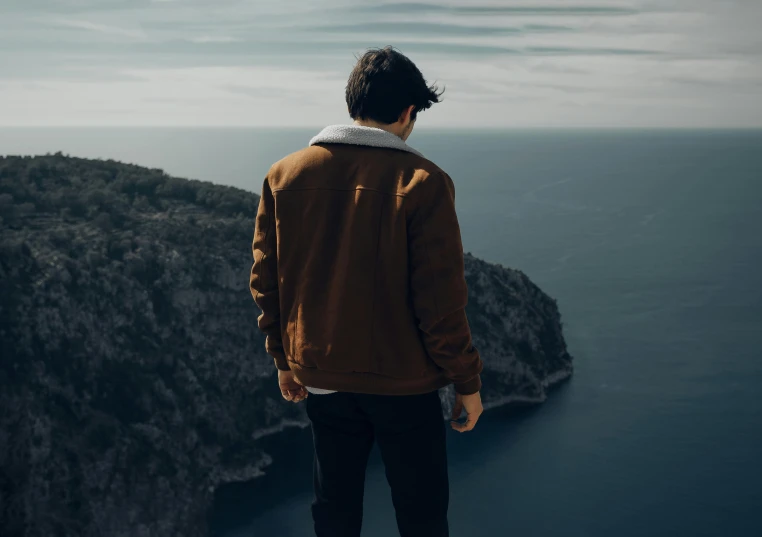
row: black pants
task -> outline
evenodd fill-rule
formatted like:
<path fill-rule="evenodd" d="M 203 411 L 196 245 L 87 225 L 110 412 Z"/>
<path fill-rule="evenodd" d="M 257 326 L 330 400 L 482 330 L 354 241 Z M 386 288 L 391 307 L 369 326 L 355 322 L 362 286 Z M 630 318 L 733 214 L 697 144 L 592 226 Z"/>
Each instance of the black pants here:
<path fill-rule="evenodd" d="M 426 394 L 403 396 L 377 395 L 342 392 L 320 395 L 311 393 L 306 400 L 306 409 L 312 425 L 314 448 L 314 478 L 315 498 L 311 507 L 317 537 L 359 537 L 361 530 L 365 474 L 368 459 L 374 440 L 378 442 L 392 496 L 400 537 L 445 537 L 449 535 L 447 517 L 449 490 L 444 422 L 437 390 Z"/>

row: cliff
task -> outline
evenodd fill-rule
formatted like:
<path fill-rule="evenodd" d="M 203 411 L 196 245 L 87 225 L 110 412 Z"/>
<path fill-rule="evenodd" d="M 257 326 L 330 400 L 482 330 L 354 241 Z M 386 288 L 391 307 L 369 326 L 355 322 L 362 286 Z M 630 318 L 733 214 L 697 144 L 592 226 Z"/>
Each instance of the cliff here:
<path fill-rule="evenodd" d="M 34 158 L 0 157 L 0 526 L 3 536 L 204 536 L 206 512 L 218 484 L 258 477 L 276 454 L 263 452 L 259 440 L 288 426 L 306 424 L 303 406 L 283 402 L 274 381 L 275 371 L 256 326 L 257 310 L 247 287 L 257 195 L 239 189 L 169 177 L 161 171 L 113 162 L 76 159 L 58 154 Z M 571 358 L 566 351 L 557 305 L 521 273 L 466 256 L 466 268 L 471 297 L 468 312 L 476 343 L 485 361 L 483 400 L 486 408 L 514 401 L 541 402 L 549 386 L 571 374 Z M 447 407 L 450 388 L 441 391 Z"/>

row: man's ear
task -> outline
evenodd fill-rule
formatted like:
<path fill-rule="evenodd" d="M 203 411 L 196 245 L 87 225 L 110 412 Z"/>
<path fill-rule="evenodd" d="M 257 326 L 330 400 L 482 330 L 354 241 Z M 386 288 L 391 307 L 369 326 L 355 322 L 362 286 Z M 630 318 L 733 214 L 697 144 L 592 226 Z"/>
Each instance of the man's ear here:
<path fill-rule="evenodd" d="M 407 119 L 411 116 L 413 111 L 415 107 L 414 105 L 410 105 L 410 106 L 404 109 L 400 115 L 398 119 L 398 120 L 401 124 L 405 124 Z"/>

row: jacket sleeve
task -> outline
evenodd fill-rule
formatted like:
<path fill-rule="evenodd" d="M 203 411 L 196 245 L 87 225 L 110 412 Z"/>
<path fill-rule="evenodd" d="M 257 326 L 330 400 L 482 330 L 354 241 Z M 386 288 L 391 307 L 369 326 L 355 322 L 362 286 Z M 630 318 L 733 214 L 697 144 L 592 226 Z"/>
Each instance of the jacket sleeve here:
<path fill-rule="evenodd" d="M 254 262 L 250 274 L 250 290 L 255 302 L 262 312 L 258 319 L 258 325 L 260 329 L 266 336 L 266 351 L 273 357 L 277 370 L 290 370 L 283 347 L 281 331 L 277 262 L 277 236 L 275 227 L 274 198 L 266 177 L 263 187 L 255 223 L 254 237 L 252 246 Z"/>
<path fill-rule="evenodd" d="M 483 365 L 478 352 L 472 344 L 472 338 L 465 311 L 468 297 L 464 269 L 464 257 L 459 226 L 455 210 L 453 182 L 447 174 L 440 172 L 429 176 L 418 185 L 408 223 L 408 242 L 410 266 L 410 280 L 414 309 L 429 357 L 440 367 L 454 384 L 456 392 L 465 395 L 477 392 L 481 389 L 480 375 Z"/>

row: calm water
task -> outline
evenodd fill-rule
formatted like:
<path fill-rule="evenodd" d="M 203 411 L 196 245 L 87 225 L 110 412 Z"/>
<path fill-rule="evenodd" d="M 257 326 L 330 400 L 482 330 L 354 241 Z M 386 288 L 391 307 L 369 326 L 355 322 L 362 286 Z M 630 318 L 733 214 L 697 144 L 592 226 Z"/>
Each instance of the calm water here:
<path fill-rule="evenodd" d="M 501 536 L 680 537 L 762 535 L 762 260 L 762 132 L 437 132 L 420 130 L 409 141 L 454 177 L 465 248 L 482 258 L 521 269 L 559 301 L 569 347 L 576 360 L 576 376 L 540 407 L 524 412 L 497 410 L 486 414 L 473 434 L 450 434 L 452 536 Z M 270 162 L 304 145 L 315 131 L 197 130 L 34 130 L 0 130 L 0 154 L 62 151 L 81 156 L 113 158 L 162 168 L 175 175 L 206 179 L 258 191 Z M 216 532 L 232 537 L 247 535 L 310 536 L 309 431 L 290 431 L 279 442 L 298 457 L 292 468 L 277 460 L 270 477 L 253 487 L 232 487 L 222 493 L 213 516 Z M 368 471 L 364 537 L 396 535 L 391 501 L 377 453 Z"/>

